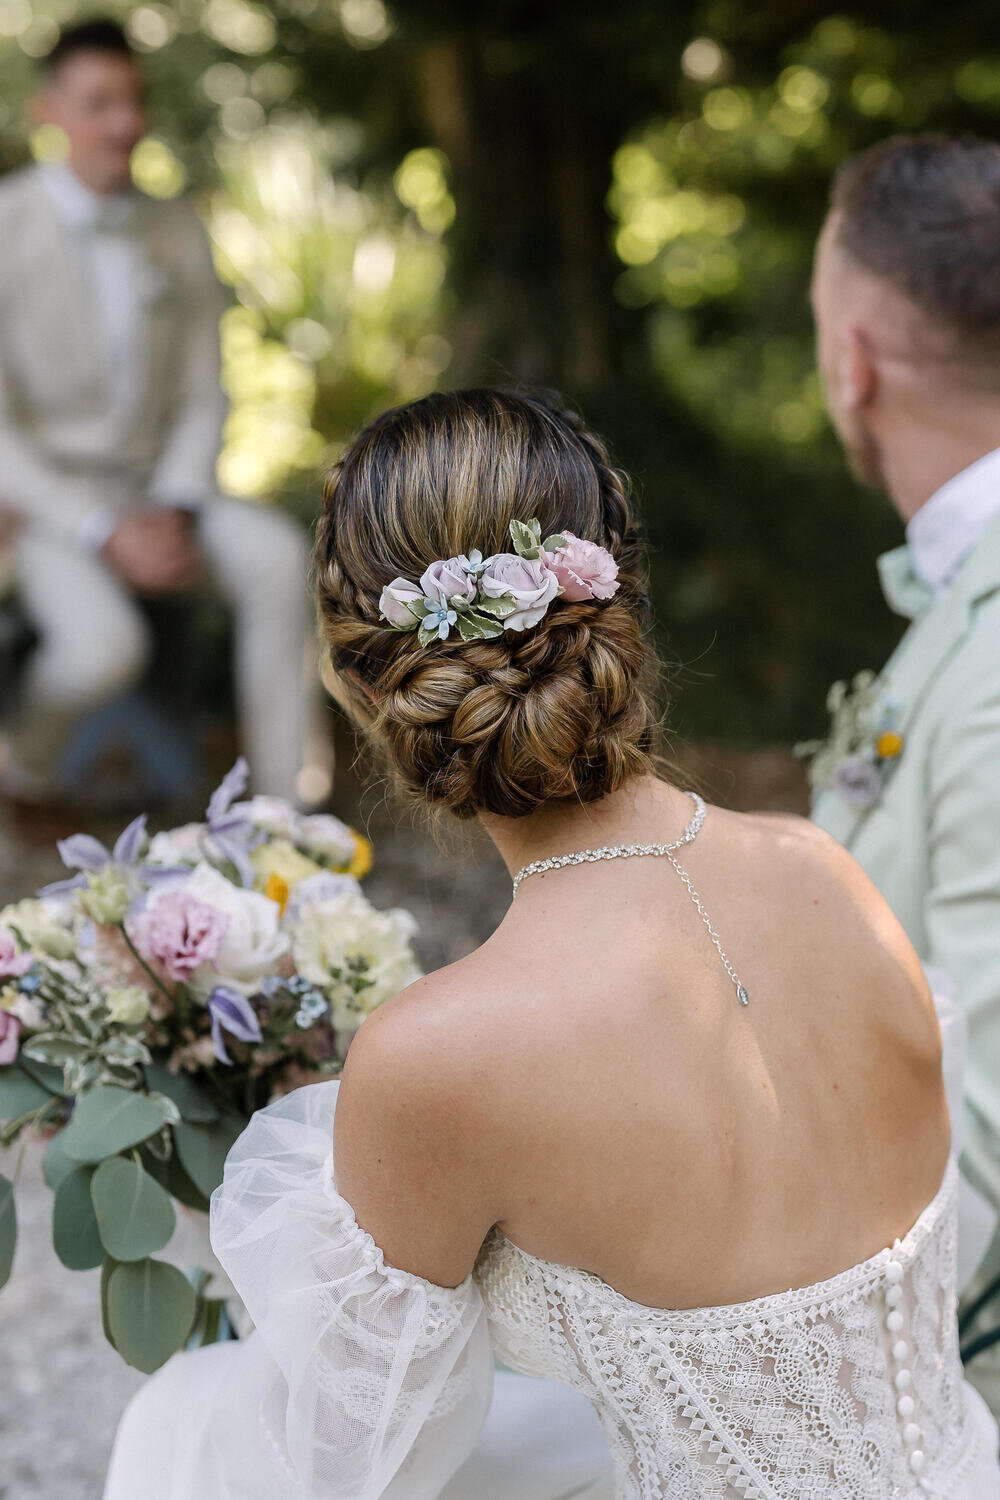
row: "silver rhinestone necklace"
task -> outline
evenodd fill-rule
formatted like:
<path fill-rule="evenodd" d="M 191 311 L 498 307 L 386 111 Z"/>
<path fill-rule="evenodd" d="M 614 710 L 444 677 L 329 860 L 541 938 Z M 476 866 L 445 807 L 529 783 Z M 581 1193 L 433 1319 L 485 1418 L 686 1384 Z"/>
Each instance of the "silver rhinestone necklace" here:
<path fill-rule="evenodd" d="M 706 804 L 697 793 L 689 790 L 686 794 L 692 801 L 695 810 L 682 835 L 671 844 L 651 843 L 600 847 L 534 861 L 522 867 L 513 878 L 513 897 L 517 896 L 520 885 L 524 879 L 543 872 L 584 863 L 630 857 L 657 856 L 666 858 L 673 867 L 686 888 L 717 951 L 727 974 L 734 986 L 739 1003 L 746 1007 L 749 1003 L 748 992 L 722 946 L 722 942 L 690 877 L 675 856 L 675 851 L 693 841 L 702 827 L 706 816 Z"/>

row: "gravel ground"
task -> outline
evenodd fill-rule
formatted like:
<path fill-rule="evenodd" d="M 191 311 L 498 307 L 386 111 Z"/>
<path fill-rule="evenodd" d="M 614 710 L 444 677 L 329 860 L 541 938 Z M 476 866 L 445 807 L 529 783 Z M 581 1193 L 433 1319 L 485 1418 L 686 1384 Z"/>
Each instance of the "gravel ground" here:
<path fill-rule="evenodd" d="M 20 1237 L 12 1279 L 0 1295 L 0 1367 L 3 1397 L 0 1401 L 0 1500 L 99 1500 L 115 1427 L 124 1405 L 142 1380 L 104 1342 L 99 1317 L 99 1272 L 70 1273 L 61 1266 L 50 1247 L 51 1198 L 40 1173 L 41 1147 L 31 1142 L 24 1147 L 17 1193 Z M 376 846 L 376 866 L 365 886 L 371 900 L 378 906 L 406 905 L 419 921 L 421 958 L 429 969 L 467 953 L 495 926 L 507 904 L 510 886 L 496 853 L 471 840 L 442 849 L 424 832 L 395 827 L 376 794 L 362 794 L 348 772 L 349 756 L 343 755 L 335 800 L 336 809 L 368 831 Z M 781 749 L 745 758 L 706 748 L 690 760 L 702 785 L 730 806 L 803 811 L 804 795 L 800 770 Z M 53 851 L 28 847 L 0 822 L 0 905 L 29 893 L 61 871 Z M 11 1177 L 21 1148 L 0 1153 L 0 1173 Z M 97 825 L 91 830 L 106 838 L 123 819 L 110 828 Z"/>

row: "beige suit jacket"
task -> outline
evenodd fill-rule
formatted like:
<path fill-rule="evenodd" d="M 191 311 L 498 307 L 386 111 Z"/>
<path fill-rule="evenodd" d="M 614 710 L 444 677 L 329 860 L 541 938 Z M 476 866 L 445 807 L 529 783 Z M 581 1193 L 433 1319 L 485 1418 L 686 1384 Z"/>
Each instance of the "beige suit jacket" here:
<path fill-rule="evenodd" d="M 216 491 L 215 469 L 226 407 L 220 381 L 219 317 L 224 301 L 201 224 L 189 202 L 146 200 L 143 236 L 145 268 L 140 319 L 137 387 L 126 411 L 111 402 L 101 336 L 73 230 L 61 221 L 42 182 L 38 167 L 8 175 L 0 190 L 0 497 L 47 529 L 77 536 L 87 517 L 99 511 L 120 510 L 160 495 L 199 501 Z"/>

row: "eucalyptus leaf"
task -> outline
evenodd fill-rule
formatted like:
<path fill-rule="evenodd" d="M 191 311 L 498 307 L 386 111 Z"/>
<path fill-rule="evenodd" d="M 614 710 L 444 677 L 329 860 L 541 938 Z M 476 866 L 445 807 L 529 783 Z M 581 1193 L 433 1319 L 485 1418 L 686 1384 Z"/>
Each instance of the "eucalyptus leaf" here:
<path fill-rule="evenodd" d="M 185 1345 L 195 1318 L 197 1301 L 195 1291 L 180 1270 L 162 1261 L 145 1259 L 116 1266 L 109 1276 L 107 1292 L 108 1323 L 115 1346 L 127 1363 L 145 1373 L 151 1373 Z"/>
<path fill-rule="evenodd" d="M 222 1182 L 224 1163 L 230 1149 L 244 1127 L 245 1122 L 226 1116 L 210 1127 L 184 1122 L 174 1128 L 174 1140 L 181 1164 L 191 1181 L 206 1197 L 210 1197 L 215 1188 Z"/>
<path fill-rule="evenodd" d="M 64 1077 L 62 1068 L 46 1064 L 26 1057 L 22 1048 L 18 1058 L 18 1064 L 24 1072 L 41 1084 L 53 1094 L 65 1096 L 66 1092 Z"/>
<path fill-rule="evenodd" d="M 169 1196 L 154 1178 L 134 1161 L 118 1156 L 105 1160 L 95 1171 L 89 1186 L 101 1241 L 108 1254 L 123 1262 L 139 1260 L 164 1247 L 172 1235 L 175 1225 L 175 1214 Z"/>
<path fill-rule="evenodd" d="M 78 1166 L 63 1177 L 56 1191 L 53 1208 L 53 1243 L 57 1256 L 68 1269 L 75 1270 L 91 1269 L 101 1264 L 105 1254 L 100 1238 L 90 1191 L 90 1184 L 93 1173 L 91 1168 Z"/>
<path fill-rule="evenodd" d="M 65 1133 L 64 1147 L 67 1154 L 79 1162 L 96 1163 L 146 1139 L 158 1131 L 166 1122 L 165 1102 L 113 1085 L 99 1085 L 79 1099 Z"/>
<path fill-rule="evenodd" d="M 173 1198 L 186 1207 L 208 1213 L 210 1205 L 209 1197 L 194 1185 L 175 1153 L 165 1160 L 159 1159 L 149 1152 L 150 1143 L 146 1142 L 141 1149 L 143 1164 L 148 1172 Z"/>
<path fill-rule="evenodd" d="M 78 1163 L 66 1155 L 63 1143 L 64 1131 L 59 1131 L 50 1141 L 45 1151 L 42 1166 L 45 1181 L 49 1188 L 54 1192 L 65 1178 L 78 1167 Z"/>
<path fill-rule="evenodd" d="M 173 1099 L 166 1095 L 158 1092 L 150 1092 L 149 1098 L 156 1101 L 164 1109 L 165 1123 L 171 1127 L 181 1123 L 182 1116 L 180 1111 Z"/>
<path fill-rule="evenodd" d="M 218 1117 L 219 1111 L 209 1097 L 187 1073 L 174 1074 L 161 1064 L 151 1063 L 145 1066 L 145 1075 L 150 1092 L 161 1094 L 172 1100 L 177 1107 L 182 1118 L 194 1123 L 213 1123 Z"/>
<path fill-rule="evenodd" d="M 119 1263 L 110 1256 L 105 1256 L 101 1269 L 101 1304 L 102 1324 L 105 1337 L 110 1345 L 115 1348 L 108 1315 L 108 1288 L 111 1275 Z"/>
<path fill-rule="evenodd" d="M 13 1185 L 6 1177 L 0 1176 L 0 1289 L 8 1281 L 12 1268 L 17 1236 L 16 1214 Z"/>
<path fill-rule="evenodd" d="M 43 1106 L 54 1098 L 51 1093 L 27 1074 L 16 1064 L 0 1067 L 0 1120 L 12 1120 Z"/>

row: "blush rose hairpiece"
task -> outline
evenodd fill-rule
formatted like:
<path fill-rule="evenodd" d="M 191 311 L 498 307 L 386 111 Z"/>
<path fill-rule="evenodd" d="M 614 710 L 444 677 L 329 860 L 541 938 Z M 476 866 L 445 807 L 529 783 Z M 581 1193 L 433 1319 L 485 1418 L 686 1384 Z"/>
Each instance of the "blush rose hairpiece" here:
<path fill-rule="evenodd" d="M 498 638 L 506 630 L 519 632 L 539 624 L 553 601 L 560 596 L 570 602 L 610 599 L 618 589 L 618 566 L 606 548 L 568 533 L 556 533 L 542 540 L 539 520 L 511 521 L 509 530 L 515 551 L 484 558 L 479 551 L 431 563 L 416 585 L 400 576 L 384 587 L 380 599 L 380 617 L 399 632 L 417 631 L 420 645 L 447 639 L 454 626 L 463 641 Z"/>

